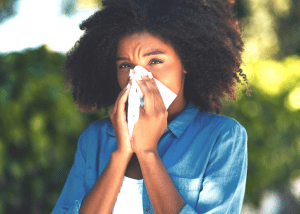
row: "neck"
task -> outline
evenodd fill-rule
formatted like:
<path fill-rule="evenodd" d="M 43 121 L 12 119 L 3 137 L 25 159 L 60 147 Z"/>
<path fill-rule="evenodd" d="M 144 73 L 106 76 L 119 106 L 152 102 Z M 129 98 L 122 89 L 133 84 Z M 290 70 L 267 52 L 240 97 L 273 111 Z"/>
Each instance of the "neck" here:
<path fill-rule="evenodd" d="M 175 99 L 173 103 L 172 103 L 168 109 L 168 117 L 167 122 L 168 124 L 174 119 L 186 108 L 188 104 L 186 100 L 184 99 L 180 102 L 179 103 L 177 99 Z"/>

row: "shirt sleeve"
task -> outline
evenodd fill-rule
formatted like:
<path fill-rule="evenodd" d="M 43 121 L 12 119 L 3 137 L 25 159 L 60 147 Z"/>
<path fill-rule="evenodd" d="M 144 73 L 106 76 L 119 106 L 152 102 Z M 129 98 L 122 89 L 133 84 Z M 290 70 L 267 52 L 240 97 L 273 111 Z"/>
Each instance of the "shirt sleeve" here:
<path fill-rule="evenodd" d="M 90 124 L 87 129 L 81 134 L 78 140 L 77 147 L 73 164 L 69 173 L 66 181 L 61 193 L 55 206 L 51 213 L 52 214 L 78 214 L 83 199 L 87 192 L 84 182 L 84 177 L 86 161 L 86 146 L 88 138 L 88 133 L 91 129 Z"/>
<path fill-rule="evenodd" d="M 210 157 L 203 180 L 203 186 L 200 191 L 199 198 L 197 203 L 196 210 L 188 204 L 185 205 L 179 214 L 195 214 L 199 213 L 204 214 L 240 214 L 242 208 L 245 192 L 248 161 L 247 148 L 247 133 L 244 127 L 237 123 L 230 126 L 227 124 L 223 128 L 219 135 L 211 152 Z"/>

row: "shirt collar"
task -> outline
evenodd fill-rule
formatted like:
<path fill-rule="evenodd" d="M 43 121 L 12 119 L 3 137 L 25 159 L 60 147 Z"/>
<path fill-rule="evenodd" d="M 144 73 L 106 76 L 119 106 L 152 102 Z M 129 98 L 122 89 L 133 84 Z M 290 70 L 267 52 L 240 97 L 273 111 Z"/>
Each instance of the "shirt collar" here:
<path fill-rule="evenodd" d="M 197 116 L 198 110 L 196 106 L 190 101 L 189 102 L 186 108 L 174 119 L 169 123 L 165 131 L 165 132 L 169 129 L 173 134 L 176 138 L 180 138 L 180 137 L 185 131 L 195 118 Z M 107 119 L 108 120 L 106 132 L 110 135 L 115 137 L 115 133 L 109 116 Z"/>

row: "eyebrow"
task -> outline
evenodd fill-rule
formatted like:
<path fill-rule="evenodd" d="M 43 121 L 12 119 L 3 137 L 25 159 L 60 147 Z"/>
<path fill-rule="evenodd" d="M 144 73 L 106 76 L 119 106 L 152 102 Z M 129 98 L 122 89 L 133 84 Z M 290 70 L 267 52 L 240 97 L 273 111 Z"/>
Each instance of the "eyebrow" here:
<path fill-rule="evenodd" d="M 158 50 L 156 50 L 151 52 L 150 52 L 143 55 L 143 57 L 149 56 L 152 55 L 157 55 L 164 54 L 166 53 Z M 122 57 L 118 57 L 117 56 L 116 61 L 125 60 L 130 60 L 128 58 Z"/>

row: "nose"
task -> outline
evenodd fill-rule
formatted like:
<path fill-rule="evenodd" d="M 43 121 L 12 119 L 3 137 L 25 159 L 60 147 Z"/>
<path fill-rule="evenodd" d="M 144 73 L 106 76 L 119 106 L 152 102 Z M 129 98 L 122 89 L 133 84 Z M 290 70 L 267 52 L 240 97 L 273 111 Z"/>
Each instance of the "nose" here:
<path fill-rule="evenodd" d="M 132 81 L 133 80 L 129 78 L 133 78 L 133 77 L 135 73 L 136 71 L 138 75 L 139 74 L 137 78 L 139 79 L 141 78 L 140 75 L 147 76 L 151 79 L 153 78 L 153 76 L 151 72 L 147 70 L 144 67 L 137 65 L 131 70 L 130 68 L 130 73 L 128 79 L 128 83 L 131 83 Z"/>

